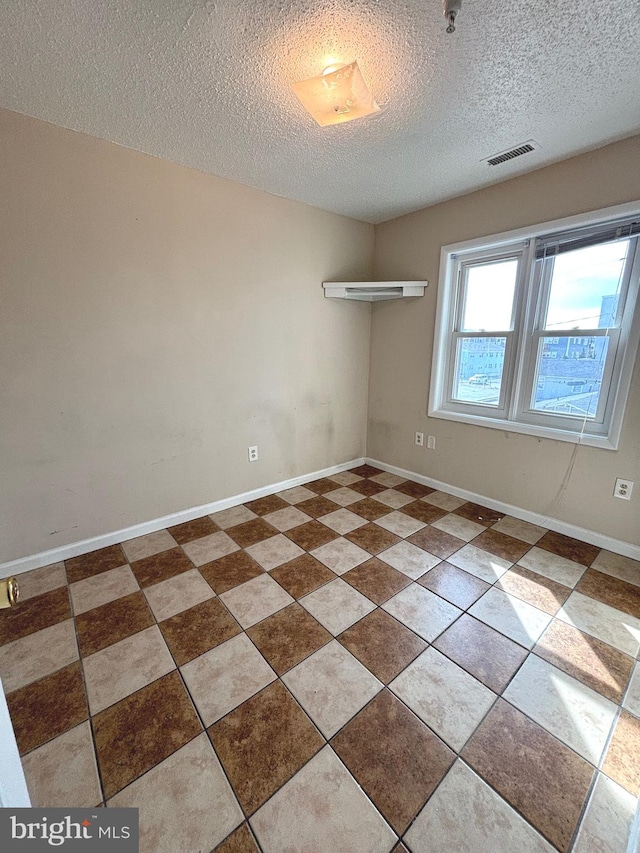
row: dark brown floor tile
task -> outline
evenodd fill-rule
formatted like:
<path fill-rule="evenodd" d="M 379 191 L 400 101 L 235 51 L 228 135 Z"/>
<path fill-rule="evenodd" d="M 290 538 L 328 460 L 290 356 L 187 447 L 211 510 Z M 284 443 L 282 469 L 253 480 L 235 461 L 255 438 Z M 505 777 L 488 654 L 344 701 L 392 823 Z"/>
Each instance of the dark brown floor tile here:
<path fill-rule="evenodd" d="M 640 796 L 640 720 L 626 711 L 622 710 L 617 722 L 603 762 L 602 771 L 635 797 Z"/>
<path fill-rule="evenodd" d="M 428 589 L 460 608 L 464 610 L 468 608 L 484 594 L 489 589 L 490 584 L 446 562 L 442 562 L 422 576 L 417 582 Z"/>
<path fill-rule="evenodd" d="M 182 666 L 189 661 L 240 633 L 241 628 L 218 598 L 212 598 L 159 623 L 161 631 L 178 666 Z"/>
<path fill-rule="evenodd" d="M 153 625 L 155 621 L 142 592 L 135 592 L 76 616 L 76 628 L 81 656 L 88 656 Z"/>
<path fill-rule="evenodd" d="M 372 497 L 381 492 L 386 490 L 387 487 L 371 480 L 364 479 L 348 486 L 348 487 L 366 497 Z"/>
<path fill-rule="evenodd" d="M 248 635 L 275 671 L 280 676 L 328 642 L 332 640 L 333 636 L 301 606 L 296 602 L 247 630 Z"/>
<path fill-rule="evenodd" d="M 622 580 L 589 568 L 582 577 L 576 586 L 575 590 L 636 618 L 640 618 L 640 587 Z"/>
<path fill-rule="evenodd" d="M 453 511 L 455 514 L 480 524 L 488 528 L 503 517 L 503 513 L 498 512 L 478 504 L 468 502 Z"/>
<path fill-rule="evenodd" d="M 154 584 L 193 569 L 193 564 L 180 548 L 174 548 L 132 563 L 131 568 L 139 584 L 143 588 Z"/>
<path fill-rule="evenodd" d="M 68 586 L 64 586 L 24 601 L 19 601 L 14 607 L 0 611 L 0 645 L 16 640 L 63 621 L 71 617 Z"/>
<path fill-rule="evenodd" d="M 322 737 L 282 683 L 278 681 L 248 700 L 208 729 L 210 737 L 240 802 L 247 814 L 251 814 L 302 767 L 325 744 Z"/>
<path fill-rule="evenodd" d="M 278 535 L 279 531 L 260 517 L 247 522 L 232 527 L 224 531 L 242 548 L 247 548 L 255 544 L 273 536 Z"/>
<path fill-rule="evenodd" d="M 314 520 L 285 531 L 285 536 L 307 551 L 311 550 L 336 539 L 340 535 L 317 520 Z"/>
<path fill-rule="evenodd" d="M 275 580 L 291 595 L 297 599 L 309 593 L 337 577 L 335 574 L 310 554 L 304 554 L 287 563 L 280 566 L 270 572 L 271 577 Z"/>
<path fill-rule="evenodd" d="M 243 551 L 236 551 L 200 567 L 200 572 L 215 592 L 219 595 L 235 587 L 264 573 L 259 564 Z"/>
<path fill-rule="evenodd" d="M 590 566 L 600 552 L 600 548 L 553 531 L 548 531 L 536 544 L 538 547 L 587 566 Z"/>
<path fill-rule="evenodd" d="M 498 632 L 467 614 L 463 615 L 449 627 L 432 645 L 499 695 L 505 689 L 513 676 L 528 655 L 526 650 Z"/>
<path fill-rule="evenodd" d="M 351 471 L 349 472 L 364 478 L 375 476 L 378 474 L 382 473 L 382 470 L 370 465 L 366 463 L 349 470 Z"/>
<path fill-rule="evenodd" d="M 127 559 L 119 545 L 113 545 L 96 551 L 66 560 L 65 565 L 68 582 L 72 583 L 127 564 Z"/>
<path fill-rule="evenodd" d="M 318 495 L 322 495 L 330 491 L 335 490 L 337 486 L 336 482 L 327 478 L 322 478 L 310 483 L 305 483 L 304 486 Z"/>
<path fill-rule="evenodd" d="M 481 534 L 473 539 L 471 544 L 505 560 L 514 563 L 518 561 L 531 547 L 529 544 L 495 530 L 491 529 L 487 529 Z"/>
<path fill-rule="evenodd" d="M 409 516 L 426 524 L 430 524 L 438 520 L 448 514 L 446 510 L 440 508 L 420 500 L 414 502 L 401 507 L 399 511 L 404 513 Z"/>
<path fill-rule="evenodd" d="M 407 495 L 408 496 L 418 499 L 433 493 L 434 489 L 419 483 L 408 480 L 393 488 L 398 491 Z"/>
<path fill-rule="evenodd" d="M 392 508 L 381 503 L 370 497 L 368 497 L 349 506 L 348 509 L 363 518 L 373 521 L 382 516 L 388 514 L 394 510 Z"/>
<path fill-rule="evenodd" d="M 322 496 L 309 499 L 298 504 L 296 504 L 296 508 L 313 518 L 318 518 L 336 510 L 337 508 L 334 502 Z M 334 483 L 334 489 L 338 485 Z"/>
<path fill-rule="evenodd" d="M 427 643 L 384 611 L 377 609 L 336 637 L 338 641 L 347 649 L 381 681 L 387 684 L 392 680 L 427 647 Z"/>
<path fill-rule="evenodd" d="M 584 804 L 595 768 L 537 724 L 502 699 L 498 700 L 462 751 L 462 758 L 537 829 L 563 853 L 567 851 Z"/>
<path fill-rule="evenodd" d="M 218 531 L 219 527 L 207 516 L 206 516 L 168 528 L 169 533 L 171 534 L 177 543 L 181 545 L 196 539 L 209 535 Z"/>
<path fill-rule="evenodd" d="M 222 844 L 218 845 L 212 853 L 259 853 L 259 849 L 247 824 L 243 823 L 240 827 L 231 834 Z"/>
<path fill-rule="evenodd" d="M 342 579 L 348 583 L 376 604 L 380 605 L 411 583 L 411 579 L 375 557 L 342 575 Z"/>
<path fill-rule="evenodd" d="M 250 502 L 243 505 L 259 516 L 262 516 L 278 510 L 291 506 L 286 501 L 274 494 Z"/>
<path fill-rule="evenodd" d="M 375 555 L 401 541 L 399 537 L 374 523 L 370 523 L 345 534 L 345 538 L 372 554 Z"/>
<path fill-rule="evenodd" d="M 380 693 L 330 741 L 332 747 L 395 831 L 402 834 L 438 785 L 455 759 L 455 754 L 395 696 L 385 689 Z"/>
<path fill-rule="evenodd" d="M 500 580 L 496 585 L 499 588 L 551 615 L 555 616 L 573 590 L 566 586 L 515 564 Z"/>
<path fill-rule="evenodd" d="M 21 756 L 37 747 L 79 724 L 88 718 L 88 708 L 84 688 L 80 663 L 76 662 L 52 674 L 8 694 L 7 702 Z"/>
<path fill-rule="evenodd" d="M 445 559 L 465 545 L 464 541 L 445 532 L 433 527 L 426 527 L 409 537 L 408 541 L 417 546 L 442 559 Z"/>
<path fill-rule="evenodd" d="M 198 735 L 202 728 L 195 711 L 178 673 L 175 670 L 94 716 L 93 723 L 96 751 L 106 799 L 110 797 Z"/>
<path fill-rule="evenodd" d="M 634 659 L 609 645 L 555 618 L 534 648 L 536 654 L 618 704 L 621 700 L 630 677 L 634 664 Z"/>

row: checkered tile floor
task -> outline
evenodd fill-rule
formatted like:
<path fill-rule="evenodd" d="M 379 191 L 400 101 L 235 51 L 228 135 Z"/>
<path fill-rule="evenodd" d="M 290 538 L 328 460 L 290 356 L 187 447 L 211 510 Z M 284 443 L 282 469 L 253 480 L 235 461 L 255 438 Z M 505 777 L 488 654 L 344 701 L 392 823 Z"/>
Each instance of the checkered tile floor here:
<path fill-rule="evenodd" d="M 139 806 L 144 853 L 322 851 L 328 853 L 570 851 L 622 851 L 640 788 L 640 563 L 365 466 L 20 576 L 22 602 L 0 616 L 0 669 L 33 803 L 42 806 Z"/>

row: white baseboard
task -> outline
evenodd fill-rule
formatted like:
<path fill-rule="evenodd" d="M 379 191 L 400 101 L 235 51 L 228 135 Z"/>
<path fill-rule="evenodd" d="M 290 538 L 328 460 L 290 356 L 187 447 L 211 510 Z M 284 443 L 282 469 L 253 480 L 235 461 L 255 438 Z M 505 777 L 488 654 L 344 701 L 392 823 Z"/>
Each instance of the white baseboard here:
<path fill-rule="evenodd" d="M 229 508 L 324 477 L 330 476 L 363 464 L 363 457 L 347 462 L 266 486 L 244 493 L 185 510 L 109 533 L 8 562 L 0 563 L 0 577 L 18 574 L 49 565 L 105 547 L 122 542 Z"/>
<path fill-rule="evenodd" d="M 640 560 L 640 547 L 557 519 L 551 518 L 439 481 L 430 477 L 400 468 L 368 457 L 365 462 L 386 471 L 410 479 L 435 489 L 445 491 L 468 501 L 474 502 L 517 518 L 549 529 L 636 560 Z"/>

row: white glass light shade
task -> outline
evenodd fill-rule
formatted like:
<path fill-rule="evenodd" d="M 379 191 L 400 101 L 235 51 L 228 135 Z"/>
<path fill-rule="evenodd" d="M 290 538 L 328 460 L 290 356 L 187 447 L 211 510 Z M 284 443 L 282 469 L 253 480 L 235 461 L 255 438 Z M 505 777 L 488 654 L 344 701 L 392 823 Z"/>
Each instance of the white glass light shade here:
<path fill-rule="evenodd" d="M 380 109 L 369 90 L 356 61 L 333 70 L 329 70 L 322 75 L 292 84 L 291 87 L 301 103 L 318 124 L 322 126 L 341 123 L 366 116 L 376 112 Z"/>

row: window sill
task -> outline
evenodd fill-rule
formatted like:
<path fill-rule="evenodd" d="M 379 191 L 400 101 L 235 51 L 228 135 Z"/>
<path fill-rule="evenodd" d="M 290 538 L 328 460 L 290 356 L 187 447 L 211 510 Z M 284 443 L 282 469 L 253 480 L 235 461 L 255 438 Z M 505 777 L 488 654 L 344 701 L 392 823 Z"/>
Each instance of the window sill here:
<path fill-rule="evenodd" d="M 456 422 L 505 431 L 588 446 L 609 450 L 618 450 L 619 436 L 614 439 L 610 436 L 567 431 L 563 429 L 557 429 L 521 422 L 517 422 L 462 413 L 441 409 L 433 409 L 429 408 L 428 416 Z"/>

